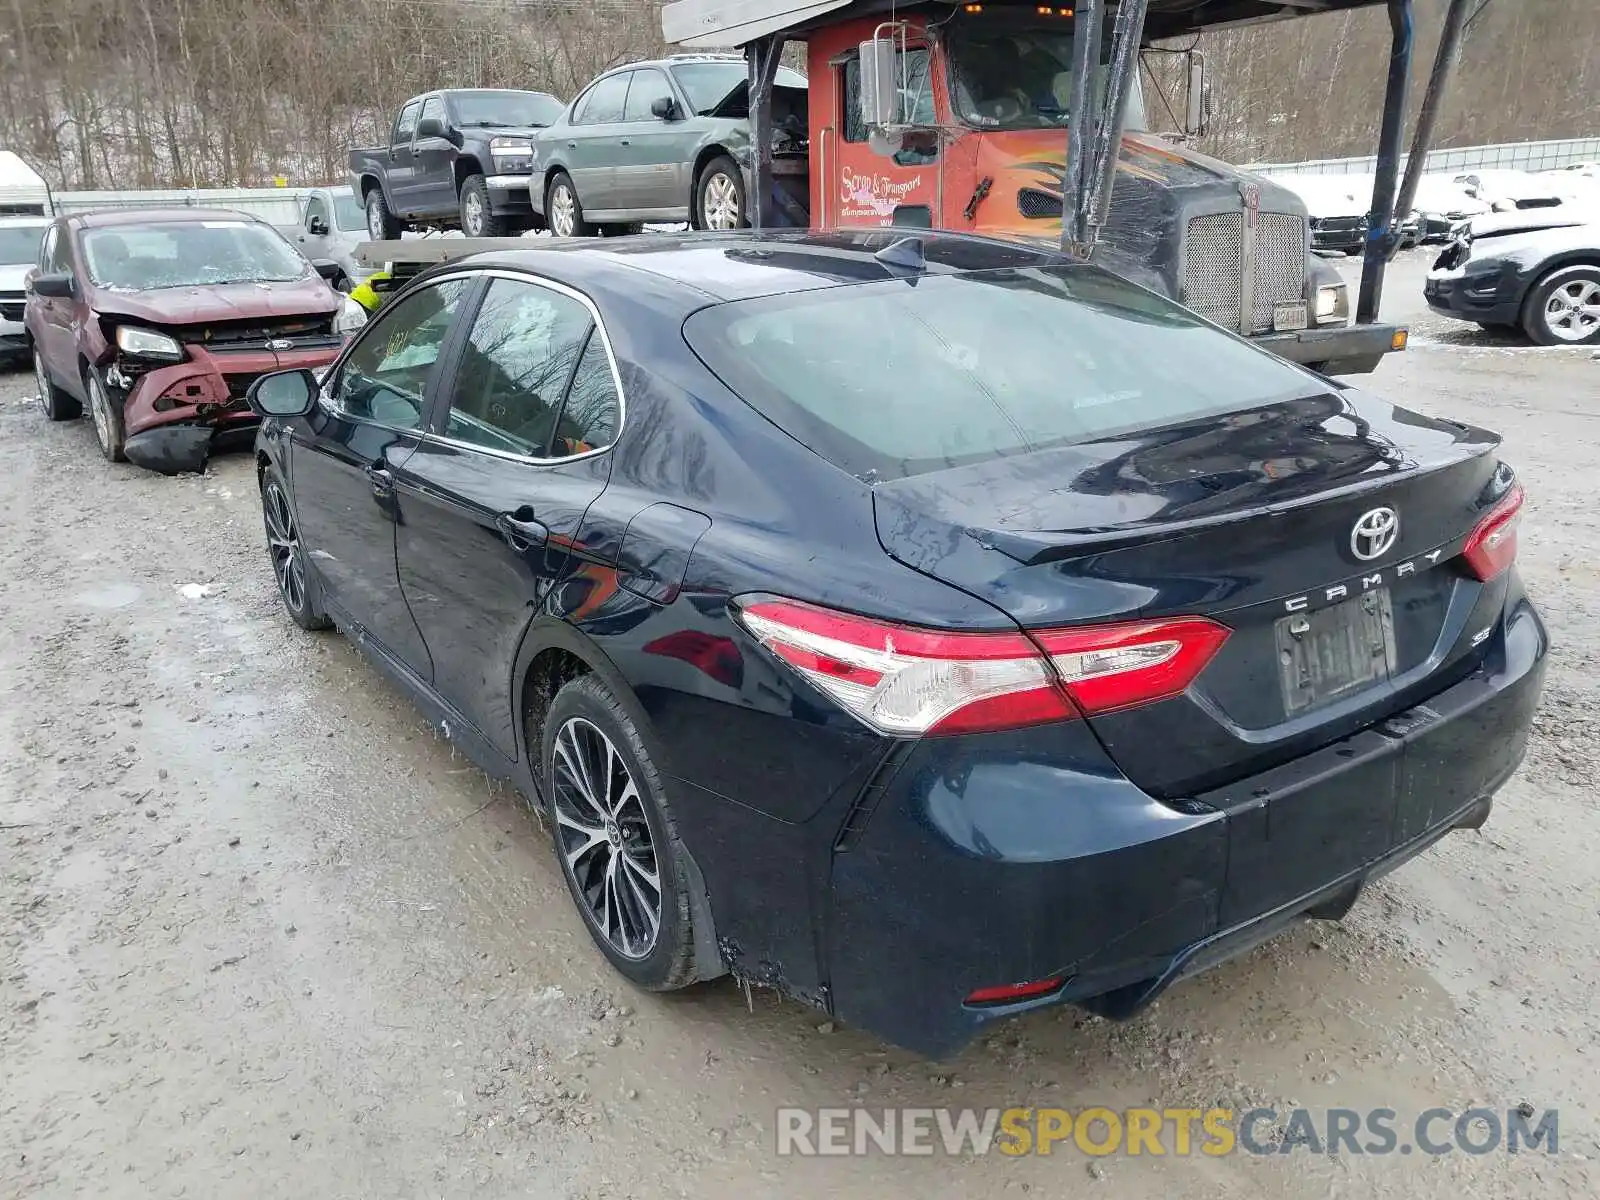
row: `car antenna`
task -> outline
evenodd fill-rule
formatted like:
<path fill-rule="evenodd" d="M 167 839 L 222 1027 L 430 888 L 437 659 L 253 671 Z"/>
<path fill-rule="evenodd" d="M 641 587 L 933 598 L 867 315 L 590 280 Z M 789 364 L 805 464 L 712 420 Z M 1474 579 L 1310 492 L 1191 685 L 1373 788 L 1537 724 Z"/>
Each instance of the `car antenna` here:
<path fill-rule="evenodd" d="M 927 268 L 922 239 L 915 236 L 906 236 L 898 239 L 874 253 L 873 257 L 884 265 L 920 273 L 925 272 Z"/>

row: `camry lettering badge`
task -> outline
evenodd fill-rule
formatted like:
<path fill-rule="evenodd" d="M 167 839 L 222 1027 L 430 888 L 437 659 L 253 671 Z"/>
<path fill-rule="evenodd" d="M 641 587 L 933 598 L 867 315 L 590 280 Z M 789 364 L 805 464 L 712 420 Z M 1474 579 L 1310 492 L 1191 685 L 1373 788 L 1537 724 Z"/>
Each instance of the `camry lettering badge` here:
<path fill-rule="evenodd" d="M 1350 538 L 1351 553 L 1360 561 L 1369 561 L 1382 557 L 1393 548 L 1398 539 L 1400 525 L 1398 512 L 1389 506 L 1371 510 L 1361 515 L 1354 524 Z"/>

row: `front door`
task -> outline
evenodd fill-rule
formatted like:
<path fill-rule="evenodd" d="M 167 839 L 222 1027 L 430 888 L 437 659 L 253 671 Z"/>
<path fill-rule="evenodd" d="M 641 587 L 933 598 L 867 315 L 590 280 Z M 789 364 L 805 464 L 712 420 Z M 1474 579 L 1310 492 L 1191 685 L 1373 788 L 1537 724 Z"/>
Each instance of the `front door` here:
<path fill-rule="evenodd" d="M 406 215 L 415 211 L 415 160 L 413 156 L 413 135 L 420 115 L 421 99 L 408 102 L 401 109 L 392 132 L 385 177 L 390 206 L 396 215 Z"/>
<path fill-rule="evenodd" d="M 84 390 L 76 368 L 74 317 L 77 300 L 33 295 L 25 304 L 34 312 L 32 327 L 38 352 L 54 382 L 71 394 L 81 396 Z M 41 244 L 38 266 L 38 274 L 73 273 L 73 260 L 65 227 L 58 223 L 48 230 Z M 77 277 L 77 286 L 81 291 L 85 282 L 80 273 Z"/>
<path fill-rule="evenodd" d="M 693 155 L 694 129 L 693 114 L 684 111 L 665 73 L 652 67 L 633 71 L 623 122 L 617 131 L 618 141 L 616 188 L 619 207 L 640 214 L 669 215 L 662 210 L 680 210 L 690 204 L 687 170 Z M 655 115 L 650 109 L 657 99 L 670 99 L 679 106 L 678 119 L 668 121 Z"/>
<path fill-rule="evenodd" d="M 424 431 L 424 415 L 437 378 L 446 342 L 471 284 L 458 278 L 416 291 L 385 309 L 361 335 L 325 385 L 322 400 L 290 451 L 297 511 L 306 548 L 329 601 L 423 682 L 434 675 L 427 649 L 401 593 L 395 571 L 395 528 L 408 517 L 395 495 L 395 475 L 415 453 Z"/>
<path fill-rule="evenodd" d="M 567 143 L 563 150 L 570 175 L 586 215 L 615 210 L 621 207 L 617 199 L 616 176 L 618 130 L 622 127 L 631 72 L 621 72 L 598 80 L 574 109 L 573 118 L 566 130 Z"/>
<path fill-rule="evenodd" d="M 311 193 L 296 236 L 297 244 L 304 255 L 313 261 L 333 258 L 336 254 L 333 244 L 334 217 L 333 206 L 328 192 L 319 191 Z"/>
<path fill-rule="evenodd" d="M 457 195 L 455 181 L 456 146 L 445 137 L 423 136 L 419 135 L 413 140 L 414 204 L 418 210 L 434 216 L 451 216 L 457 211 Z M 436 95 L 425 98 L 419 119 L 433 118 L 439 121 L 442 127 L 448 128 L 450 120 L 443 97 Z"/>
<path fill-rule="evenodd" d="M 901 119 L 911 127 L 900 135 L 900 146 L 891 153 L 882 153 L 871 144 L 861 108 L 860 63 L 856 55 L 834 69 L 842 73 L 838 90 L 841 100 L 838 176 L 827 183 L 825 220 L 842 227 L 875 227 L 896 224 L 929 226 L 938 224 L 940 152 L 934 92 L 935 80 L 929 69 L 929 49 L 913 46 L 897 56 L 897 76 L 901 81 Z"/>
<path fill-rule="evenodd" d="M 611 359 L 586 302 L 529 278 L 497 276 L 491 280 L 463 344 L 446 411 L 436 414 L 432 433 L 396 472 L 396 487 L 406 519 L 399 528 L 397 559 L 402 589 L 432 654 L 435 690 L 509 760 L 518 757 L 512 669 L 525 631 L 569 569 L 585 513 L 606 486 L 620 410 Z"/>

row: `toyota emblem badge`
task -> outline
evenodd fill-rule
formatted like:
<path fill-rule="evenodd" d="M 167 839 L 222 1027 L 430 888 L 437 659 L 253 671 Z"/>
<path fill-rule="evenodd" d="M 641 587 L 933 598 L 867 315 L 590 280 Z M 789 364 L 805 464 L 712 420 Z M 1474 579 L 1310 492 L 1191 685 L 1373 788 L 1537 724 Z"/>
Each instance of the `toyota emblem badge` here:
<path fill-rule="evenodd" d="M 1388 553 L 1398 540 L 1400 525 L 1398 512 L 1393 507 L 1379 507 L 1362 514 L 1355 523 L 1350 538 L 1350 547 L 1354 556 L 1360 561 L 1372 561 Z"/>

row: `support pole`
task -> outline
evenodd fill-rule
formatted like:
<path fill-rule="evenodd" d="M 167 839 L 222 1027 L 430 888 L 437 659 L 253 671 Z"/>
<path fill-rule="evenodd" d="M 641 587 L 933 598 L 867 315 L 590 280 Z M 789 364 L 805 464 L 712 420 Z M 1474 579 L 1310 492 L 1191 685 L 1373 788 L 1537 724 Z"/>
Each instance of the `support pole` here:
<path fill-rule="evenodd" d="M 749 106 L 754 158 L 751 187 L 747 202 L 750 224 L 755 229 L 765 228 L 773 195 L 773 145 L 772 98 L 776 75 L 786 40 L 784 34 L 773 34 L 746 45 L 746 53 L 749 75 Z"/>
<path fill-rule="evenodd" d="M 1411 212 L 1432 143 L 1438 114 L 1458 57 L 1470 6 L 1474 0 L 1450 0 L 1440 41 L 1426 92 L 1422 101 L 1396 209 L 1402 218 Z"/>
<path fill-rule="evenodd" d="M 1117 9 L 1109 61 L 1105 108 L 1097 131 L 1093 169 L 1093 202 L 1088 230 L 1091 246 L 1108 219 L 1133 78 L 1138 69 L 1138 54 L 1149 0 L 1122 0 Z"/>
<path fill-rule="evenodd" d="M 1381 298 L 1385 268 L 1398 240 L 1394 220 L 1400 149 L 1404 123 L 1406 92 L 1409 79 L 1413 40 L 1412 0 L 1388 0 L 1388 12 L 1392 34 L 1392 43 L 1377 159 L 1376 174 L 1367 234 L 1356 318 L 1358 324 L 1368 324 L 1376 321 Z"/>
<path fill-rule="evenodd" d="M 1093 197 L 1091 170 L 1096 132 L 1095 114 L 1092 110 L 1094 95 L 1094 75 L 1099 65 L 1099 50 L 1105 14 L 1105 0 L 1078 0 L 1074 11 L 1071 104 L 1068 127 L 1068 143 L 1063 188 L 1062 251 L 1074 257 L 1087 260 L 1092 249 L 1088 218 Z"/>

